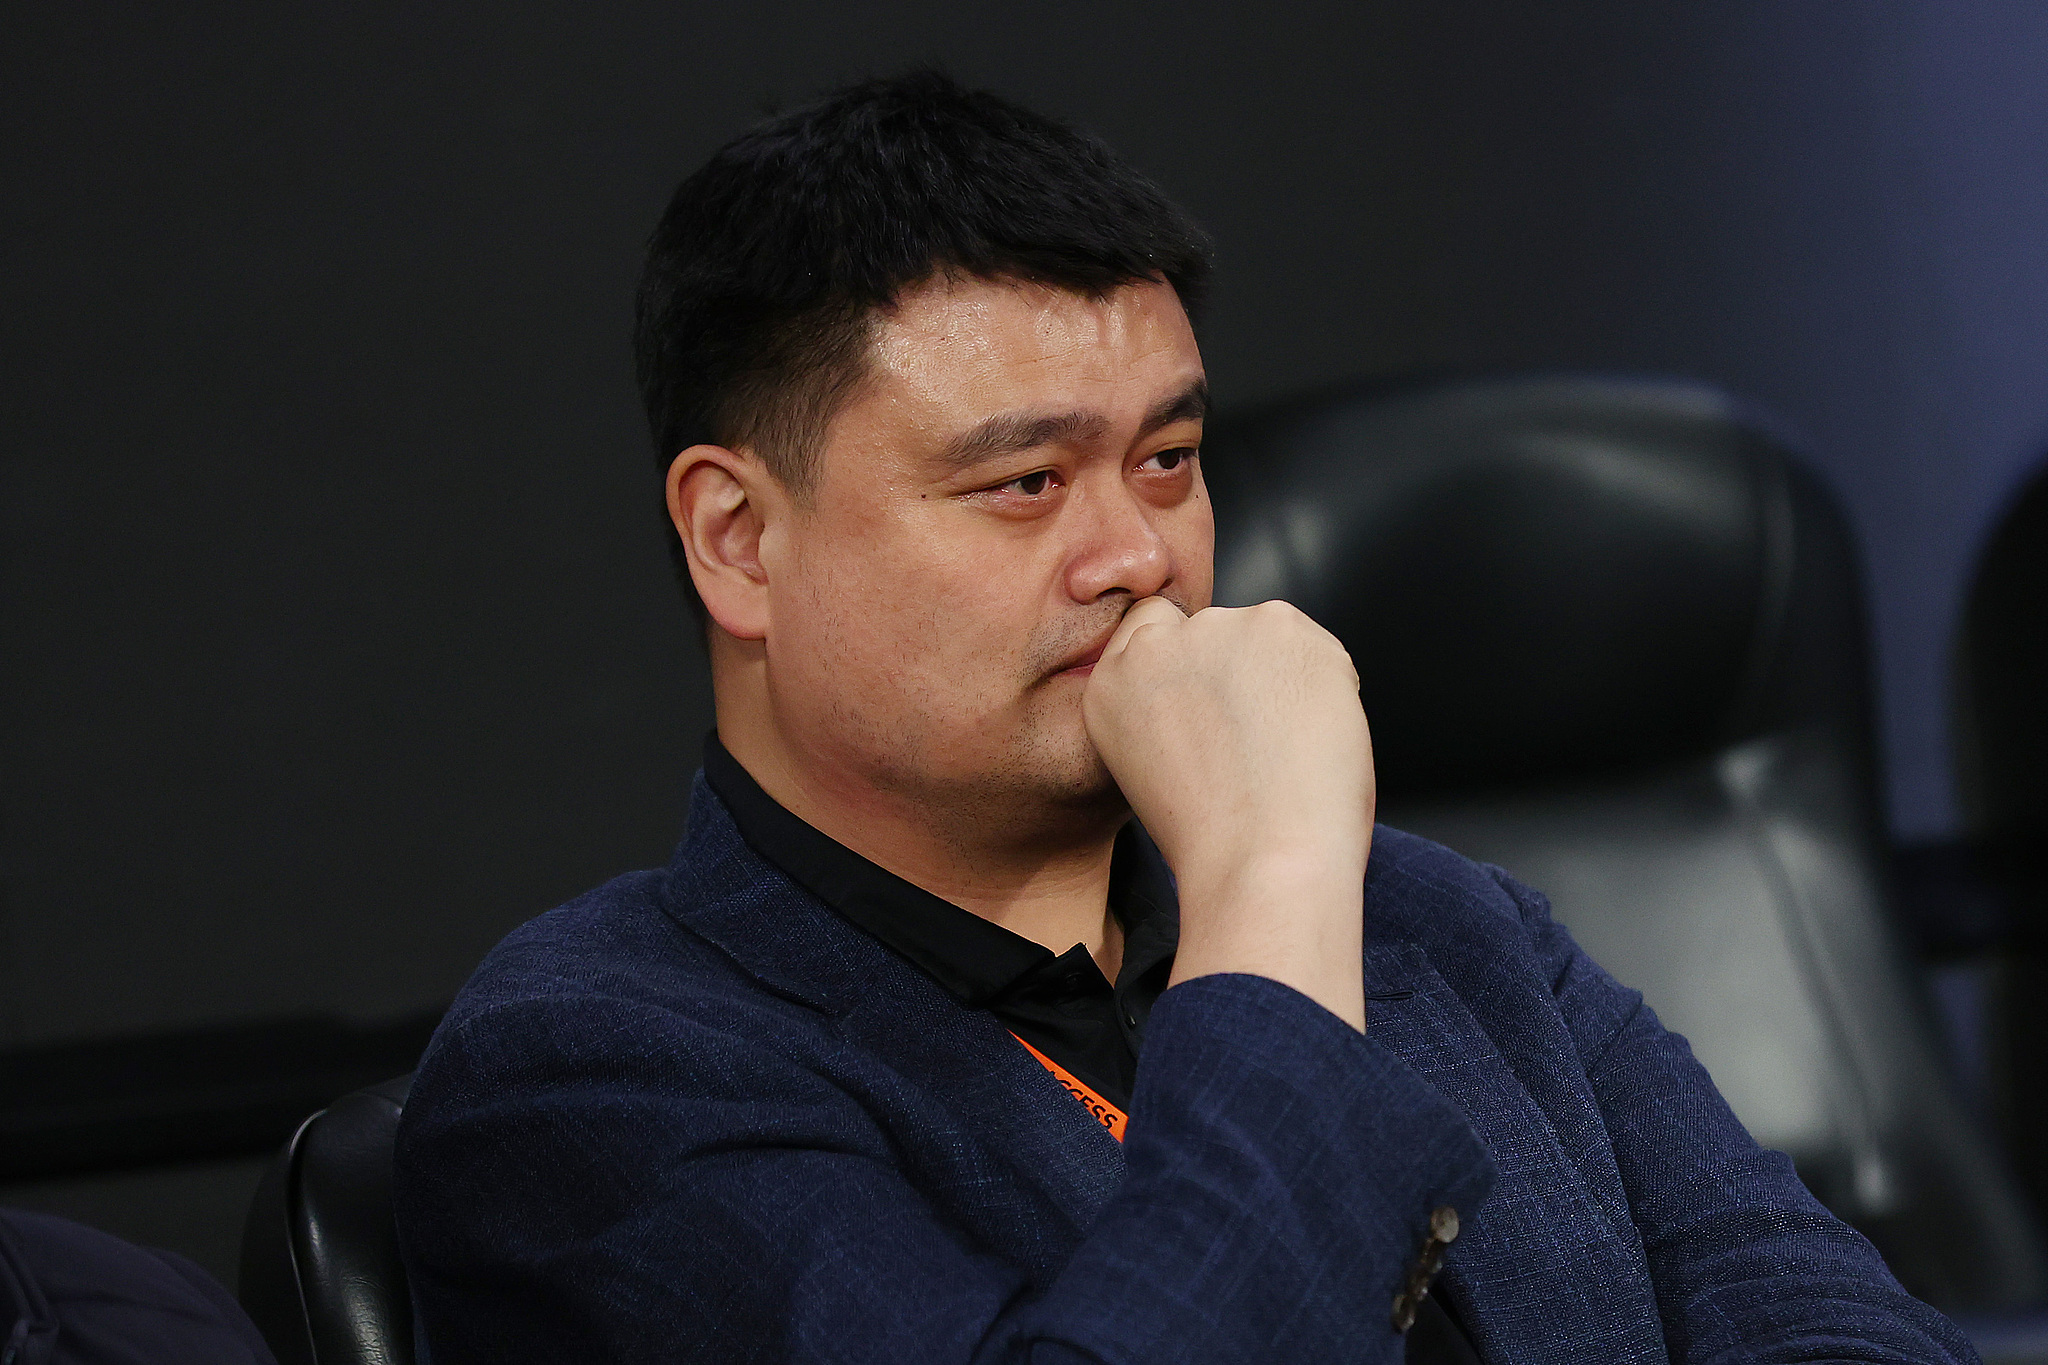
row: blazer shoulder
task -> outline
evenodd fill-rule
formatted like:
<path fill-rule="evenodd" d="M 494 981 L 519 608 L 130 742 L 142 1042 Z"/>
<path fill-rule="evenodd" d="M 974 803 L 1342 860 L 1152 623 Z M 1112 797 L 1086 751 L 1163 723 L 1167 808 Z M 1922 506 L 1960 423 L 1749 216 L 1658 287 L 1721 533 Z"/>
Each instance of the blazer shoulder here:
<path fill-rule="evenodd" d="M 1455 929 L 1486 932 L 1538 932 L 1550 922 L 1549 906 L 1541 895 L 1518 882 L 1498 866 L 1481 863 L 1427 839 L 1390 826 L 1376 824 L 1365 886 L 1367 917 L 1427 938 Z"/>
<path fill-rule="evenodd" d="M 723 1015 L 750 1001 L 765 1003 L 761 989 L 729 957 L 674 912 L 673 871 L 658 869 L 625 874 L 521 925 L 506 936 L 487 955 L 458 994 L 435 1037 L 475 1026 L 488 1016 L 513 1010 L 521 1014 L 599 1015 L 620 1010 L 655 1009 L 665 1013 Z"/>
<path fill-rule="evenodd" d="M 1629 1023 L 1643 1006 L 1640 994 L 1619 984 L 1579 947 L 1564 924 L 1554 918 L 1548 899 L 1498 866 L 1477 862 L 1415 835 L 1380 826 L 1377 831 L 1367 881 L 1366 912 L 1368 939 L 1403 940 L 1421 946 L 1448 985 L 1473 1006 L 1483 994 L 1499 1002 L 1521 999 L 1528 1008 L 1540 997 L 1563 1019 L 1581 1056 L 1599 1056 L 1614 1032 Z"/>

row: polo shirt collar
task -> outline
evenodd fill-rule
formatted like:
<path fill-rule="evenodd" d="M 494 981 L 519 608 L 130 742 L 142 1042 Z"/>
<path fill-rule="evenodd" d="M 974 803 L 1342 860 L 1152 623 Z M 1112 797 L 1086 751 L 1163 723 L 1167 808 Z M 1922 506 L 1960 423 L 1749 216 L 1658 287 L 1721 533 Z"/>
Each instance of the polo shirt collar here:
<path fill-rule="evenodd" d="M 728 752 L 714 731 L 704 742 L 704 777 L 731 814 L 742 837 L 754 851 L 845 918 L 923 970 L 964 1005 L 981 1008 L 1006 996 L 1057 959 L 1049 949 L 924 890 L 832 839 L 778 804 Z M 1118 834 L 1112 862 L 1109 901 L 1126 932 L 1125 974 L 1145 971 L 1171 955 L 1177 945 L 1177 898 L 1172 877 L 1156 848 L 1134 819 Z"/>

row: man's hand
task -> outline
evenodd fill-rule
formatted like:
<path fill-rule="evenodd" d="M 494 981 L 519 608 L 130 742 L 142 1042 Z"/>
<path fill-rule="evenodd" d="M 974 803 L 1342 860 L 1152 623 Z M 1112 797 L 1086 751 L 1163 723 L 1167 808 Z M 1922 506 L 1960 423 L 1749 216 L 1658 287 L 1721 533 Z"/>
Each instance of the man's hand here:
<path fill-rule="evenodd" d="M 1336 639 L 1295 608 L 1279 601 L 1243 609 L 1209 608 L 1186 618 L 1173 603 L 1155 596 L 1132 606 L 1092 672 L 1082 702 L 1089 737 L 1179 880 L 1183 932 L 1173 981 L 1221 972 L 1261 974 L 1299 990 L 1363 1030 L 1361 951 L 1362 886 L 1376 801 L 1370 739 L 1350 658 Z"/>

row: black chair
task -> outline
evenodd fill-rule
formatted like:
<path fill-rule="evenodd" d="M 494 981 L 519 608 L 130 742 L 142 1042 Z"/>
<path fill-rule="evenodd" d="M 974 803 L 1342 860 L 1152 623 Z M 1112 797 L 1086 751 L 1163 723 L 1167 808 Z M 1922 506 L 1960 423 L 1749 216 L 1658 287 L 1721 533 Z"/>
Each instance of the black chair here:
<path fill-rule="evenodd" d="M 2043 469 L 2022 489 L 1988 542 L 1969 592 L 1958 649 L 1955 753 L 1971 891 L 1988 910 L 2000 948 L 1987 965 L 1990 1099 L 2024 1185 L 2038 1209 L 2048 1209 L 2048 1059 L 2048 898 L 2039 867 L 2040 850 L 2048 847 L 2048 469 Z"/>
<path fill-rule="evenodd" d="M 1966 607 L 1959 655 L 1957 749 L 1961 796 L 1971 834 L 1986 847 L 2014 855 L 2032 855 L 2048 844 L 2048 469 L 2041 470 L 2023 488 L 1987 544 Z"/>
<path fill-rule="evenodd" d="M 347 1095 L 302 1123 L 258 1188 L 247 1221 L 241 1255 L 239 1297 L 282 1365 L 416 1365 L 413 1311 L 398 1247 L 392 1200 L 393 1143 L 411 1078 L 407 1076 Z"/>
<path fill-rule="evenodd" d="M 1304 400 L 1213 431 L 1204 458 L 1219 515 L 1218 601 L 1292 600 L 1335 632 L 1355 657 L 1380 763 L 1383 818 L 1508 869 L 1546 892 L 1581 942 L 1686 1036 L 1758 1139 L 1790 1153 L 1817 1196 L 1873 1238 L 1910 1289 L 1945 1308 L 2013 1309 L 2048 1299 L 2048 1259 L 2008 1171 L 1951 1089 L 1924 995 L 1890 922 L 1874 785 L 1867 657 L 1854 550 L 1829 497 L 1755 420 L 1718 392 L 1690 384 L 1559 377 L 1456 382 Z"/>

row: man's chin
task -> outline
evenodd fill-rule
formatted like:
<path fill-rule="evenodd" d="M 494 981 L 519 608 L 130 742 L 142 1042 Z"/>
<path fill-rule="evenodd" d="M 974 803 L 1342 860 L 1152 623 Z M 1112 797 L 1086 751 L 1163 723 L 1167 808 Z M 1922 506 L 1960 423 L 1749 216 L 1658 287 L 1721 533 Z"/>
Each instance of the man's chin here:
<path fill-rule="evenodd" d="M 1119 786 L 1093 745 L 1085 741 L 1070 756 L 1057 780 L 1048 784 L 1049 792 L 1058 803 L 1076 812 L 1121 817 L 1128 814 L 1128 804 Z"/>
<path fill-rule="evenodd" d="M 1006 789 L 1010 798 L 1024 804 L 1038 804 L 1072 814 L 1119 818 L 1129 810 L 1123 794 L 1085 731 L 1076 726 L 1071 732 L 1055 735 L 1043 734 L 1017 747 L 997 784 Z"/>

